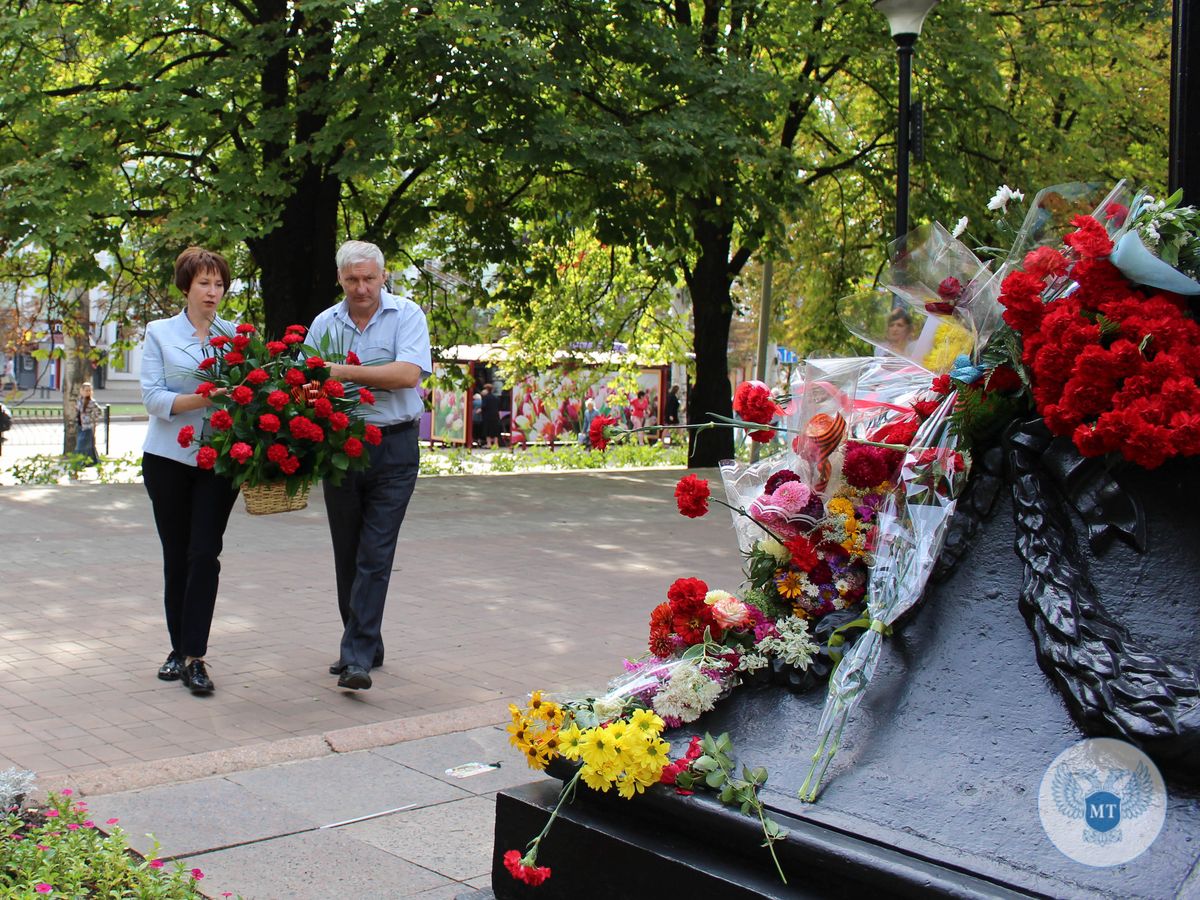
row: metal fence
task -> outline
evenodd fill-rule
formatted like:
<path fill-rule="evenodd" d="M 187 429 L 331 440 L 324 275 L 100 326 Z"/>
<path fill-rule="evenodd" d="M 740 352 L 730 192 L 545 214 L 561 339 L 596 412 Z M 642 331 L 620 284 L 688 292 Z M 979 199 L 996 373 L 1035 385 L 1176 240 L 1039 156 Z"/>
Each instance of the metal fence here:
<path fill-rule="evenodd" d="M 61 412 L 48 414 L 45 407 L 28 408 L 20 406 L 8 407 L 13 423 L 9 430 L 0 434 L 0 455 L 6 448 L 40 448 L 43 452 L 57 454 L 62 453 L 65 427 Z M 96 428 L 96 451 L 104 456 L 109 454 L 111 423 L 111 407 L 105 407 L 102 420 Z"/>

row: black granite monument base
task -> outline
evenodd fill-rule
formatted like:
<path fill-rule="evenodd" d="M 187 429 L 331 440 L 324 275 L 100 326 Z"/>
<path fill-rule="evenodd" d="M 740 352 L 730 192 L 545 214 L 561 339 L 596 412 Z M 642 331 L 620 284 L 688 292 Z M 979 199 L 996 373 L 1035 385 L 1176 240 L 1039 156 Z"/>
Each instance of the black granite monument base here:
<path fill-rule="evenodd" d="M 497 897 L 686 896 L 732 897 L 899 896 L 1122 898 L 1200 897 L 1200 792 L 1184 770 L 1164 767 L 1168 798 L 1165 825 L 1150 847 L 1131 861 L 1111 867 L 1083 866 L 1060 852 L 1044 831 L 1038 809 L 1039 784 L 1059 753 L 1088 735 L 1073 718 L 1063 696 L 1040 667 L 1018 603 L 1024 573 L 1013 552 L 1015 534 L 1010 494 L 1004 489 L 994 517 L 976 534 L 950 577 L 930 589 L 918 616 L 888 641 L 881 664 L 864 700 L 855 712 L 817 802 L 809 805 L 797 799 L 815 748 L 814 732 L 826 696 L 823 687 L 799 695 L 774 686 L 745 687 L 693 726 L 667 734 L 678 756 L 692 734 L 730 732 L 739 762 L 770 770 L 762 796 L 772 815 L 792 833 L 777 849 L 789 884 L 782 885 L 764 848 L 757 820 L 724 808 L 711 795 L 679 796 L 663 787 L 629 801 L 580 789 L 544 842 L 538 861 L 554 874 L 536 890 L 514 882 L 500 862 L 505 849 L 521 849 L 539 831 L 556 798 L 555 780 L 498 796 L 493 887 Z M 1197 659 L 1200 597 L 1195 586 L 1200 567 L 1200 468 L 1174 463 L 1154 473 L 1131 473 L 1128 477 L 1145 508 L 1148 552 L 1141 555 L 1118 541 L 1097 558 L 1083 546 L 1087 569 L 1106 606 L 1141 642 L 1177 659 Z"/>

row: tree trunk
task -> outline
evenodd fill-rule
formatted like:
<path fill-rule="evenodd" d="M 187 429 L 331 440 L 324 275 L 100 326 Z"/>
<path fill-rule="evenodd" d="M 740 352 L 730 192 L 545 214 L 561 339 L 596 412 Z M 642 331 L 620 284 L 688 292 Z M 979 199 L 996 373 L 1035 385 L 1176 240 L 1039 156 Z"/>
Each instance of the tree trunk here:
<path fill-rule="evenodd" d="M 267 235 L 249 240 L 248 245 L 261 271 L 261 283 L 266 321 L 266 334 L 278 338 L 290 324 L 309 325 L 318 313 L 333 303 L 339 292 L 336 276 L 335 254 L 337 247 L 337 209 L 341 181 L 310 166 L 298 180 L 294 192 L 285 202 L 280 225 Z"/>
<path fill-rule="evenodd" d="M 63 455 L 75 453 L 78 430 L 75 413 L 81 384 L 90 378 L 89 354 L 91 349 L 90 316 L 90 292 L 83 289 L 70 307 L 70 318 L 64 318 L 62 327 L 64 356 L 62 394 L 64 431 Z"/>
<path fill-rule="evenodd" d="M 692 299 L 694 326 L 693 346 L 696 365 L 696 380 L 688 394 L 687 422 L 694 425 L 710 421 L 709 412 L 728 417 L 732 415 L 732 393 L 728 373 L 728 341 L 733 309 L 730 293 L 731 280 L 728 274 L 730 239 L 727 230 L 706 226 L 697 230 L 701 251 L 697 264 L 687 280 Z M 734 458 L 733 430 L 725 425 L 702 431 L 689 431 L 689 467 L 714 467 L 722 460 Z"/>

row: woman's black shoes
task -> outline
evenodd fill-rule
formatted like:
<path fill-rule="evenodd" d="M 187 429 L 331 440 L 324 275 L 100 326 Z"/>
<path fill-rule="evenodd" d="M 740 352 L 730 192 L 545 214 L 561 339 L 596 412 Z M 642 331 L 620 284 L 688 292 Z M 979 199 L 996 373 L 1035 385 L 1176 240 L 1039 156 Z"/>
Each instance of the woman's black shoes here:
<path fill-rule="evenodd" d="M 169 654 L 165 661 L 159 669 L 157 673 L 158 678 L 165 681 L 172 681 L 179 680 L 183 673 L 184 664 L 183 658 L 173 650 Z"/>
<path fill-rule="evenodd" d="M 183 684 L 190 689 L 193 694 L 205 694 L 210 693 L 214 690 L 214 686 L 207 673 L 204 660 L 196 659 L 182 667 L 181 677 Z"/>

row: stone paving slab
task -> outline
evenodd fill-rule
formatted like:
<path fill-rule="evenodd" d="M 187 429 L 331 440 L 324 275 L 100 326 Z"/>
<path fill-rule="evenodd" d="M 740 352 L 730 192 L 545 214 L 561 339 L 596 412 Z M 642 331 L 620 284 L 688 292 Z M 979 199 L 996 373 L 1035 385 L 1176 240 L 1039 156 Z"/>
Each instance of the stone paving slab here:
<path fill-rule="evenodd" d="M 209 656 L 217 692 L 205 699 L 153 677 L 167 650 L 162 620 L 160 551 L 144 489 L 136 484 L 0 488 L 0 529 L 4 559 L 0 612 L 0 766 L 17 765 L 45 777 L 148 768 L 183 757 L 239 751 L 328 734 L 342 751 L 404 740 L 352 729 L 445 716 L 448 731 L 507 719 L 506 705 L 532 690 L 593 690 L 620 671 L 621 658 L 644 653 L 648 612 L 676 577 L 690 575 L 735 588 L 741 570 L 728 519 L 719 510 L 706 519 L 687 520 L 676 513 L 672 492 L 680 470 L 429 478 L 421 480 L 401 535 L 384 629 L 387 658 L 370 692 L 343 692 L 325 670 L 337 653 L 340 624 L 333 595 L 332 562 L 320 491 L 311 495 L 308 510 L 267 517 L 250 517 L 238 506 L 227 531 L 220 591 Z"/>

